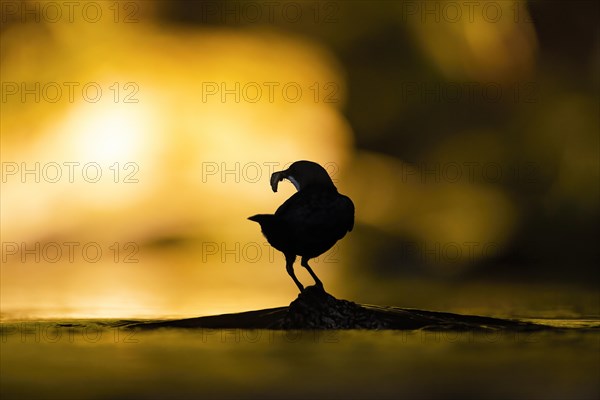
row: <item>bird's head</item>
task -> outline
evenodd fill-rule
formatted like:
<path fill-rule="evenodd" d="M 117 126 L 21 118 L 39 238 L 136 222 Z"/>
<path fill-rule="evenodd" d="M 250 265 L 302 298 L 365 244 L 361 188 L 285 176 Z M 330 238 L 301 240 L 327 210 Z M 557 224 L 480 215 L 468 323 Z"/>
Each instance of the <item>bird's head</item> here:
<path fill-rule="evenodd" d="M 325 169 L 320 165 L 314 162 L 302 160 L 294 162 L 288 169 L 282 171 L 274 172 L 271 176 L 270 182 L 273 191 L 277 193 L 278 183 L 285 179 L 289 180 L 295 187 L 299 191 L 309 186 L 319 186 L 335 188 L 335 187 L 330 177 Z"/>

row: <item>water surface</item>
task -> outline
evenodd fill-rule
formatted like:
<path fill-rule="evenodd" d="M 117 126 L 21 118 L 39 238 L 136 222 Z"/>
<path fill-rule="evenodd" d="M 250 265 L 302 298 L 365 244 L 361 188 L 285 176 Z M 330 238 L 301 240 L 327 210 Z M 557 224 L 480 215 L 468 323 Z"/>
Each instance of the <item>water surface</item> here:
<path fill-rule="evenodd" d="M 11 321 L 2 323 L 1 399 L 193 398 L 345 398 L 352 399 L 375 398 L 550 398 L 591 399 L 600 396 L 600 335 L 592 326 L 598 326 L 598 320 L 539 320 L 535 322 L 581 328 L 546 332 L 488 332 L 374 331 L 303 331 L 184 329 L 161 329 L 153 331 L 131 331 L 126 328 L 127 322 L 112 320 L 63 320 L 59 321 Z"/>

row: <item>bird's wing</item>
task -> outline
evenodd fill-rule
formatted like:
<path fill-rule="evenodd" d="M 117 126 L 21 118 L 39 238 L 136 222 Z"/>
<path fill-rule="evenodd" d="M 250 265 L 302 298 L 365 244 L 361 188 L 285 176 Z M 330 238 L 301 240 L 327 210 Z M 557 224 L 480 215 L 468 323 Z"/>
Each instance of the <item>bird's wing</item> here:
<path fill-rule="evenodd" d="M 344 233 L 353 230 L 354 220 L 354 206 L 351 200 L 346 196 L 335 193 L 310 193 L 298 192 L 291 197 L 279 207 L 275 214 L 283 220 L 300 230 L 305 231 L 309 231 L 325 227 L 340 228 Z"/>

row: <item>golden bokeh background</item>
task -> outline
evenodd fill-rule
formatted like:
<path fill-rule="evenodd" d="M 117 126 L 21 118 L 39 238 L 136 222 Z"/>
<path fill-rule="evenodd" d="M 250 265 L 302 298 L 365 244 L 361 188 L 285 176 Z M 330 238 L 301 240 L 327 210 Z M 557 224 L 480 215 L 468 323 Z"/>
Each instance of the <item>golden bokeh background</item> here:
<path fill-rule="evenodd" d="M 541 2 L 351 2 L 213 2 L 85 2 L 72 9 L 60 2 L 2 1 L 1 50 L 2 267 L 0 272 L 2 317 L 94 317 L 191 316 L 278 306 L 293 300 L 297 290 L 285 272 L 283 256 L 269 248 L 249 215 L 274 211 L 294 190 L 286 184 L 275 195 L 269 188 L 269 174 L 298 159 L 310 159 L 325 165 L 342 193 L 348 194 L 356 203 L 356 229 L 327 254 L 314 261 L 315 269 L 331 293 L 358 301 L 498 314 L 599 314 L 597 292 L 591 283 L 597 279 L 599 195 L 598 44 L 592 2 L 571 2 L 563 16 Z M 301 281 L 311 282 L 305 271 L 298 271 Z"/>

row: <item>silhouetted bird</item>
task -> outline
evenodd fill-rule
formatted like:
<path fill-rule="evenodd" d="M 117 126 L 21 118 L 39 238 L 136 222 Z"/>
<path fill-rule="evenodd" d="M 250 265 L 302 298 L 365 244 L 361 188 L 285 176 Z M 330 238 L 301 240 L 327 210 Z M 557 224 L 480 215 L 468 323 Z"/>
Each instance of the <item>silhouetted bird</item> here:
<path fill-rule="evenodd" d="M 309 259 L 319 256 L 328 250 L 348 232 L 353 229 L 354 221 L 354 205 L 350 198 L 339 193 L 325 169 L 318 164 L 310 161 L 296 161 L 286 170 L 273 173 L 270 181 L 273 192 L 277 192 L 278 183 L 286 178 L 295 186 L 298 192 L 293 195 L 278 208 L 274 214 L 260 214 L 247 218 L 260 224 L 262 232 L 272 246 L 283 253 L 286 259 L 286 269 L 300 290 L 305 289 L 295 275 L 293 265 L 297 256 L 301 256 L 301 265 L 307 269 L 319 287 L 324 288 L 322 283 L 308 264 Z"/>

